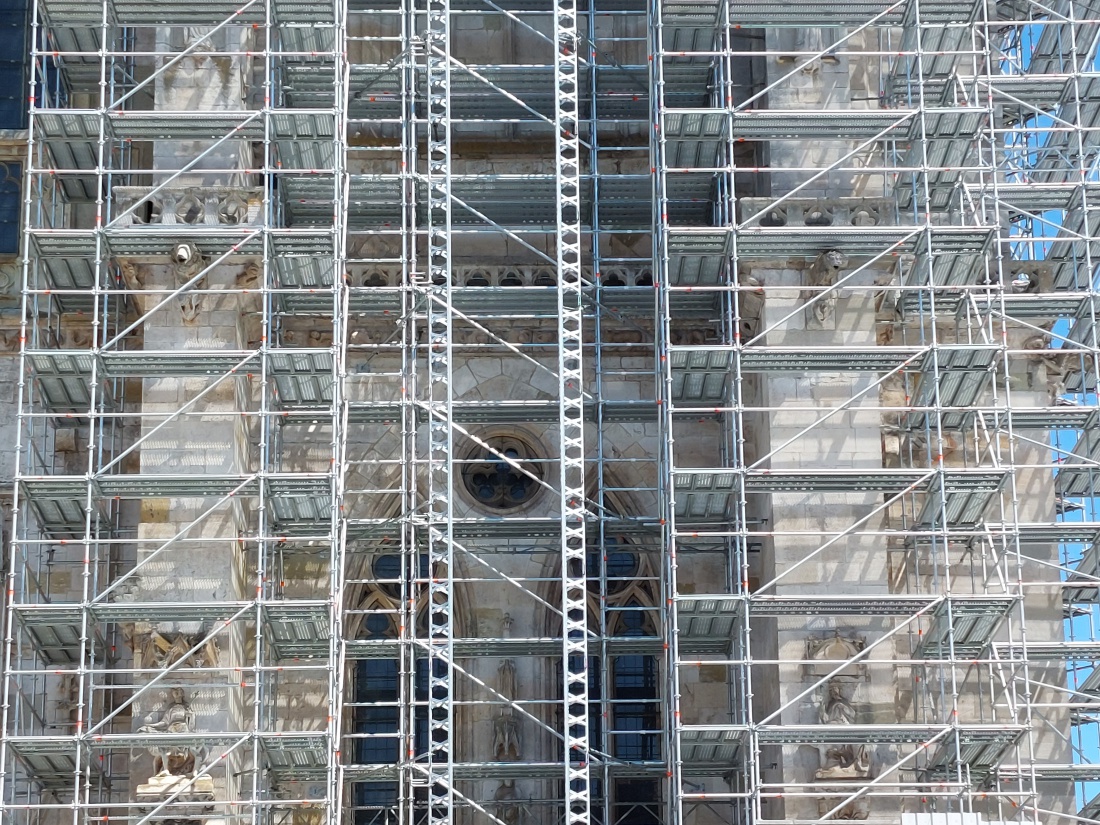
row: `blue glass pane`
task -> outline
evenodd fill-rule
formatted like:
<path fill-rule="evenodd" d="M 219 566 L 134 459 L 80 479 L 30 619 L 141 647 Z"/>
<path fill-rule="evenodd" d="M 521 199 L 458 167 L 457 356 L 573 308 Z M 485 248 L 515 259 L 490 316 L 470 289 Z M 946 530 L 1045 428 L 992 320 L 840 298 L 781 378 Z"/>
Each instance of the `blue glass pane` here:
<path fill-rule="evenodd" d="M 359 738 L 355 740 L 357 761 L 362 764 L 392 764 L 397 760 L 399 753 L 399 742 L 397 736 L 399 724 L 399 710 L 395 705 L 370 707 L 356 706 L 354 716 L 354 732 L 358 734 L 372 734 L 372 738 Z M 357 663 L 354 696 L 356 703 L 396 703 L 399 698 L 399 669 L 397 660 L 363 660 Z"/>
<path fill-rule="evenodd" d="M 642 655 L 618 656 L 614 661 L 614 699 L 648 699 L 657 697 L 657 665 L 655 657 Z"/>
<path fill-rule="evenodd" d="M 19 252 L 19 239 L 21 200 L 21 187 L 22 167 L 18 162 L 0 163 L 0 255 L 13 255 Z"/>
<path fill-rule="evenodd" d="M 375 577 L 380 580 L 395 579 L 399 579 L 401 574 L 400 558 L 396 555 L 385 555 L 377 558 L 374 563 L 374 569 Z"/>
<path fill-rule="evenodd" d="M 396 782 L 371 782 L 369 783 L 356 783 L 355 788 L 355 803 L 356 807 L 393 805 L 397 804 L 398 786 Z"/>
<path fill-rule="evenodd" d="M 398 785 L 394 782 L 372 782 L 370 783 L 358 783 L 353 786 L 354 821 L 355 825 L 395 825 L 399 822 L 397 809 L 398 795 Z"/>
<path fill-rule="evenodd" d="M 28 16 L 29 0 L 4 0 L 0 5 L 0 129 L 21 129 L 26 127 L 28 103 L 27 69 L 29 65 Z"/>
<path fill-rule="evenodd" d="M 58 108 L 66 105 L 68 98 L 68 92 L 62 75 L 57 66 L 56 58 L 46 57 L 40 55 L 37 59 L 38 65 L 36 74 L 35 105 L 39 108 Z"/>
<path fill-rule="evenodd" d="M 391 635 L 392 626 L 390 620 L 386 615 L 378 614 L 369 614 L 366 618 L 364 625 L 365 631 L 363 635 L 368 639 L 383 639 Z"/>
<path fill-rule="evenodd" d="M 609 552 L 607 558 L 607 573 L 608 577 L 617 578 L 631 578 L 637 573 L 637 557 L 632 553 L 621 551 L 614 552 Z"/>

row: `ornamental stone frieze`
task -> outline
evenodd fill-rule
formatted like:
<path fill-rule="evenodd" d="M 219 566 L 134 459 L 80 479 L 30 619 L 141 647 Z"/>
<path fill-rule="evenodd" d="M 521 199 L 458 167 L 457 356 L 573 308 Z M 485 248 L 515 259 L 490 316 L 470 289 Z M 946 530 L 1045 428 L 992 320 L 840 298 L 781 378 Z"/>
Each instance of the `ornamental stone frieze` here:
<path fill-rule="evenodd" d="M 200 226 L 213 227 L 261 225 L 262 188 L 253 188 L 221 186 L 183 187 L 164 186 L 159 188 L 141 187 L 114 187 L 115 217 L 113 225 L 118 228 L 144 224 L 163 226 Z"/>
<path fill-rule="evenodd" d="M 778 201 L 772 198 L 751 197 L 742 199 L 740 204 L 741 218 L 746 227 L 869 227 L 895 224 L 894 216 L 896 205 L 893 199 L 849 197 L 821 198 L 786 198 Z"/>

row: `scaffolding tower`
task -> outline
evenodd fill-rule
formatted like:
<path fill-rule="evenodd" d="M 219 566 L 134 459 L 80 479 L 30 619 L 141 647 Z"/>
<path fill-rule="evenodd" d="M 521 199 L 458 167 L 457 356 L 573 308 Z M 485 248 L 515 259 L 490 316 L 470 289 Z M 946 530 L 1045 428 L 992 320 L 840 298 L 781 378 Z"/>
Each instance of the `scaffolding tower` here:
<path fill-rule="evenodd" d="M 1100 11 L 1080 0 L 725 0 L 35 0 L 24 204 L 18 457 L 4 617 L 0 821 L 21 825 L 128 823 L 311 825 L 759 825 L 855 819 L 878 823 L 1068 823 L 1100 820 L 1100 716 L 1098 310 L 1100 159 Z"/>

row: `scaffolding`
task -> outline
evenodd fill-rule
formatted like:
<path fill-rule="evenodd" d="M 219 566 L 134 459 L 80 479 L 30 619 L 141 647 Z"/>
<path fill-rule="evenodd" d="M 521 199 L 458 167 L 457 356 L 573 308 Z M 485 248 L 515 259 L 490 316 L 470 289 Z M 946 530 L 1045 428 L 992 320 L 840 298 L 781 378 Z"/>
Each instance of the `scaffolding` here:
<path fill-rule="evenodd" d="M 25 194 L 18 456 L 5 610 L 0 820 L 18 825 L 179 823 L 301 825 L 709 825 L 713 823 L 1053 823 L 1097 820 L 1100 586 L 1097 227 L 1100 17 L 1084 2 L 665 0 L 35 0 Z"/>

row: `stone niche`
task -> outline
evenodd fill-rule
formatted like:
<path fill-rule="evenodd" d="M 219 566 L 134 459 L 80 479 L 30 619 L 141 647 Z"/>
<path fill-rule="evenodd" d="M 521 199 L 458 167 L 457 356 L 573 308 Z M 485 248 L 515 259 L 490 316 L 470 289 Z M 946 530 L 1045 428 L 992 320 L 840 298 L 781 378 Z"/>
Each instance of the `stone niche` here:
<path fill-rule="evenodd" d="M 865 640 L 858 636 L 845 634 L 838 630 L 832 636 L 812 637 L 806 641 L 806 670 L 808 678 L 817 684 L 814 691 L 817 723 L 831 727 L 867 723 L 865 694 L 867 687 L 867 667 L 860 662 L 851 662 L 866 649 Z M 871 776 L 871 756 L 872 746 L 868 743 L 831 743 L 820 747 L 820 766 L 814 773 L 814 782 L 843 784 L 854 781 L 867 781 Z"/>

